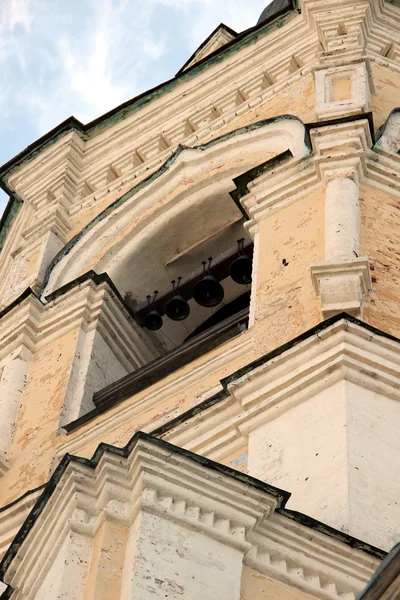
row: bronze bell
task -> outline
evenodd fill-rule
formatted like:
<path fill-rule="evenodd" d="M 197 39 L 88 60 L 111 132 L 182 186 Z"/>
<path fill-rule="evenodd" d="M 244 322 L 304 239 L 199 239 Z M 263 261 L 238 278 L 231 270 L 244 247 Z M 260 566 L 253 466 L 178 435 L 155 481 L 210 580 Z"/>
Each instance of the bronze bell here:
<path fill-rule="evenodd" d="M 154 306 L 154 302 L 156 297 L 159 292 L 155 291 L 153 301 L 153 308 L 144 318 L 144 324 L 146 328 L 152 331 L 159 330 L 163 324 L 163 320 L 161 316 Z M 151 297 L 150 295 L 147 296 L 148 304 L 149 309 L 150 307 L 150 301 Z"/>
<path fill-rule="evenodd" d="M 179 282 L 175 290 L 175 280 L 172 281 L 174 296 L 166 303 L 165 308 L 165 312 L 168 317 L 172 320 L 177 321 L 181 321 L 185 319 L 189 316 L 190 312 L 190 307 L 188 303 L 183 296 L 178 293 L 178 290 L 181 279 L 179 276 L 178 281 Z"/>
<path fill-rule="evenodd" d="M 244 238 L 238 240 L 238 248 L 239 256 L 232 263 L 230 267 L 230 276 L 235 283 L 242 285 L 246 285 L 251 284 L 252 280 L 252 259 L 247 255 L 243 253 Z"/>
<path fill-rule="evenodd" d="M 215 277 L 210 274 L 210 267 L 212 259 L 210 256 L 208 267 L 208 273 L 206 276 L 206 261 L 203 261 L 203 278 L 195 284 L 193 295 L 194 299 L 200 306 L 207 307 L 213 307 L 218 305 L 224 300 L 224 288 Z"/>

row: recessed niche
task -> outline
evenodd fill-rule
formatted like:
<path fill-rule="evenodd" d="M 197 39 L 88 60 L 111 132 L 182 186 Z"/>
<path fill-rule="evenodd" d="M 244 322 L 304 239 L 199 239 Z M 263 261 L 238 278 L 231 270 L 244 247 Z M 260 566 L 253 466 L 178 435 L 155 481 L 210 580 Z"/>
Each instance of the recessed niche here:
<path fill-rule="evenodd" d="M 331 83 L 331 96 L 330 101 L 335 102 L 342 101 L 351 99 L 351 79 L 349 75 L 337 78 L 332 78 Z"/>

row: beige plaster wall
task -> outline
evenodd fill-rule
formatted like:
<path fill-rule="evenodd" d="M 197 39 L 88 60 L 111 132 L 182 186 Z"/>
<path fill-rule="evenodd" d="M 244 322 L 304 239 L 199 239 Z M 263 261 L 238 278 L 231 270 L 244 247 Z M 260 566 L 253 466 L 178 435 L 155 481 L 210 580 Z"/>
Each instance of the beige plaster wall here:
<path fill-rule="evenodd" d="M 369 256 L 371 261 L 373 290 L 364 300 L 363 317 L 368 323 L 392 335 L 400 337 L 400 316 L 399 312 L 400 298 L 400 204 L 398 196 L 390 196 L 385 192 L 371 186 L 362 185 L 360 190 L 361 228 L 361 247 L 362 253 Z"/>
<path fill-rule="evenodd" d="M 33 356 L 28 375 L 26 388 L 22 396 L 21 405 L 16 424 L 15 435 L 10 450 L 10 462 L 12 466 L 2 478 L 0 489 L 0 506 L 4 506 L 20 496 L 27 491 L 45 483 L 48 479 L 58 427 L 73 358 L 75 353 L 78 330 L 71 331 L 51 342 Z"/>
<path fill-rule="evenodd" d="M 371 107 L 373 115 L 375 129 L 378 129 L 386 120 L 392 109 L 400 105 L 399 95 L 400 85 L 400 74 L 395 72 L 391 69 L 371 62 L 371 71 L 373 79 L 373 83 L 375 88 L 375 93 L 371 95 Z"/>
<path fill-rule="evenodd" d="M 240 600 L 311 600 L 313 597 L 299 591 L 270 578 L 248 567 L 244 567 L 242 574 L 242 584 Z"/>
<path fill-rule="evenodd" d="M 310 274 L 310 263 L 323 259 L 324 245 L 324 191 L 317 191 L 268 217 L 260 223 L 257 282 L 255 320 L 257 325 L 254 330 L 255 346 L 255 355 L 260 356 L 269 351 L 276 348 L 312 327 L 322 320 L 320 300 L 314 293 Z"/>

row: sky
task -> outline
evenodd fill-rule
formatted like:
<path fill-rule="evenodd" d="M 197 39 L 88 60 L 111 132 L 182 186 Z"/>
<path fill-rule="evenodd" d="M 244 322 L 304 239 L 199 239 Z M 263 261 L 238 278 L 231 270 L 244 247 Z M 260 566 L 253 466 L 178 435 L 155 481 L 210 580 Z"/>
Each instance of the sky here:
<path fill-rule="evenodd" d="M 172 77 L 219 23 L 223 22 L 238 32 L 254 25 L 269 0 L 0 0 L 0 164 L 4 164 L 31 143 L 71 115 L 86 123 L 142 92 Z M 7 197 L 0 189 L 0 216 L 5 206 Z"/>

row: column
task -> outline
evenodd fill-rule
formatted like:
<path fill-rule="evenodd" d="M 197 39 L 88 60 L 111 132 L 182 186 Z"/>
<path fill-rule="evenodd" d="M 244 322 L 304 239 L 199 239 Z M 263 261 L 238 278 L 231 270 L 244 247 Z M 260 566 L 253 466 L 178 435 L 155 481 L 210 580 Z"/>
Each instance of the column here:
<path fill-rule="evenodd" d="M 324 318 L 328 318 L 338 313 L 345 312 L 357 317 L 361 316 L 362 299 L 371 287 L 368 257 L 361 257 L 360 242 L 360 218 L 358 173 L 357 168 L 351 167 L 335 170 L 323 170 L 323 176 L 326 183 L 325 206 L 325 262 L 311 264 L 311 273 L 315 291 L 321 298 L 322 311 Z"/>
<path fill-rule="evenodd" d="M 359 192 L 357 183 L 352 179 L 345 177 L 340 177 L 328 181 L 326 192 L 325 207 L 325 259 L 328 261 L 341 261 L 352 260 L 360 255 L 360 226 L 359 203 Z"/>
<path fill-rule="evenodd" d="M 13 359 L 6 363 L 2 369 L 0 366 L 0 476 L 2 463 L 5 471 L 8 460 L 9 450 L 11 444 L 13 432 L 19 409 L 21 396 L 26 385 L 27 376 L 29 367 L 29 362 L 20 356 Z"/>

